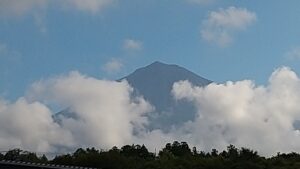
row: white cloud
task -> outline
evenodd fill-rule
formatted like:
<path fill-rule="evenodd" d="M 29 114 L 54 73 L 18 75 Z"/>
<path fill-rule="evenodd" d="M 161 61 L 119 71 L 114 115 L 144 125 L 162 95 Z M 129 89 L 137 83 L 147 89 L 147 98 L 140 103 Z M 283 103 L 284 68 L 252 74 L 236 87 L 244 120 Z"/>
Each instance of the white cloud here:
<path fill-rule="evenodd" d="M 293 48 L 289 51 L 285 53 L 285 56 L 287 59 L 296 60 L 300 59 L 300 47 L 295 47 Z"/>
<path fill-rule="evenodd" d="M 140 97 L 131 98 L 132 89 L 126 81 L 120 82 L 100 80 L 82 75 L 77 72 L 73 72 L 68 75 L 40 82 L 34 84 L 31 92 L 31 98 L 36 98 L 48 102 L 55 102 L 61 104 L 65 107 L 69 107 L 70 110 L 75 113 L 77 119 L 71 118 L 61 117 L 62 123 L 62 128 L 71 132 L 75 140 L 75 145 L 88 146 L 95 146 L 109 148 L 115 145 L 119 146 L 131 142 L 133 135 L 133 131 L 137 131 L 143 129 L 143 125 L 147 123 L 147 118 L 144 116 L 146 112 L 151 110 L 151 106 Z"/>
<path fill-rule="evenodd" d="M 219 9 L 218 11 L 214 11 L 210 12 L 208 18 L 204 20 L 202 24 L 201 35 L 204 40 L 215 43 L 223 47 L 229 45 L 233 40 L 233 34 L 236 32 L 244 30 L 254 22 L 256 21 L 256 14 L 244 8 L 228 7 L 230 8 L 224 9 Z"/>
<path fill-rule="evenodd" d="M 131 144 L 134 139 L 134 134 L 144 130 L 144 127 L 148 121 L 144 114 L 153 109 L 142 97 L 131 97 L 132 89 L 126 81 L 120 82 L 101 80 L 85 76 L 77 72 L 71 72 L 70 74 L 40 81 L 33 84 L 31 88 L 27 93 L 26 97 L 19 98 L 16 102 L 12 103 L 2 100 L 0 102 L 0 145 L 2 149 L 20 148 L 32 151 L 45 152 L 57 152 L 82 147 L 95 146 L 99 148 L 110 148 L 115 145 L 120 146 L 127 144 Z M 64 108 L 69 107 L 69 110 L 75 113 L 75 117 L 59 116 L 60 123 L 53 121 L 52 116 L 53 112 L 48 107 L 53 103 L 59 104 Z"/>
<path fill-rule="evenodd" d="M 188 122 L 178 130 L 177 134 L 181 135 L 186 140 L 206 150 L 213 148 L 225 149 L 227 145 L 232 144 L 240 146 L 253 148 L 263 154 L 268 155 L 273 155 L 277 152 L 283 152 L 300 151 L 300 130 L 294 129 L 293 124 L 295 121 L 300 119 L 300 106 L 299 108 L 300 95 L 298 91 L 300 90 L 300 80 L 296 74 L 288 68 L 284 67 L 275 71 L 271 76 L 267 86 L 257 86 L 251 81 L 247 80 L 235 82 L 228 82 L 224 84 L 211 84 L 203 88 L 195 86 L 186 81 L 182 81 L 174 84 L 173 93 L 177 99 L 186 99 L 194 103 L 198 109 L 198 113 L 196 117 L 193 121 Z"/>
<path fill-rule="evenodd" d="M 135 51 L 143 49 L 143 43 L 141 41 L 133 39 L 127 39 L 126 40 L 125 39 L 123 43 L 123 47 L 125 50 L 134 51 Z"/>
<path fill-rule="evenodd" d="M 112 58 L 114 59 L 112 59 L 103 65 L 102 69 L 108 73 L 110 74 L 117 73 L 122 69 L 123 65 L 123 64 L 120 60 L 116 59 Z"/>
<path fill-rule="evenodd" d="M 63 148 L 72 148 L 94 146 L 100 148 L 110 148 L 115 145 L 119 146 L 134 143 L 144 144 L 152 150 L 161 148 L 167 142 L 171 142 L 175 140 L 186 141 L 190 144 L 198 147 L 198 149 L 209 151 L 213 148 L 224 149 L 230 144 L 251 148 L 257 150 L 264 155 L 273 155 L 278 151 L 283 152 L 300 151 L 300 132 L 292 126 L 295 120 L 300 120 L 300 109 L 299 105 L 300 99 L 300 78 L 291 70 L 285 66 L 274 71 L 270 77 L 268 85 L 258 86 L 252 81 L 246 80 L 221 84 L 213 83 L 205 87 L 197 87 L 186 81 L 181 81 L 174 84 L 172 92 L 176 99 L 186 99 L 194 104 L 197 108 L 197 113 L 193 121 L 188 121 L 182 126 L 174 127 L 167 133 L 159 129 L 147 130 L 148 119 L 146 114 L 153 109 L 142 97 L 132 97 L 133 90 L 125 80 L 121 82 L 102 80 L 86 76 L 76 72 L 40 81 L 33 84 L 31 88 L 24 97 L 19 98 L 16 102 L 10 103 L 4 100 L 0 100 L 0 146 L 7 149 L 17 147 L 33 151 L 46 152 L 59 151 Z M 51 116 L 53 112 L 49 108 L 51 104 L 58 104 L 62 107 L 67 107 L 76 115 L 71 117 L 59 116 L 60 123 L 54 122 Z"/>
<path fill-rule="evenodd" d="M 28 102 L 25 98 L 20 98 L 14 103 L 9 103 L 3 100 L 0 101 L 0 145 L 3 149 L 18 148 L 22 148 L 28 150 L 32 150 L 40 152 L 57 151 L 56 147 L 63 146 L 71 146 L 73 143 L 72 138 L 69 132 L 63 129 L 57 124 L 54 123 L 51 114 L 50 110 L 44 105 L 39 102 Z"/>

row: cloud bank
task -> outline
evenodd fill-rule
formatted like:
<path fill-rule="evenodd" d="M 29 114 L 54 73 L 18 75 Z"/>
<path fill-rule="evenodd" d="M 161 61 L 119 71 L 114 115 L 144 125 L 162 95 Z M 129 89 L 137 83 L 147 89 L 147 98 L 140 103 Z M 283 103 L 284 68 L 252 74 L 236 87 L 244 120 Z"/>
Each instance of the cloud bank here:
<path fill-rule="evenodd" d="M 53 122 L 51 115 L 51 111 L 44 105 L 39 102 L 29 102 L 24 98 L 19 98 L 16 102 L 12 103 L 2 100 L 0 102 L 0 148 L 6 150 L 12 148 L 20 148 L 42 152 L 57 151 L 58 147 L 67 145 L 70 146 L 75 143 L 73 143 L 72 137 L 70 132 L 62 128 L 57 124 Z"/>
<path fill-rule="evenodd" d="M 119 82 L 100 80 L 85 76 L 77 72 L 71 72 L 70 74 L 37 82 L 33 84 L 26 97 L 18 99 L 15 103 L 9 103 L 3 100 L 0 105 L 0 147 L 6 149 L 19 147 L 28 150 L 42 152 L 58 152 L 61 150 L 73 149 L 77 147 L 82 147 L 95 146 L 101 148 L 110 148 L 114 145 L 119 145 L 130 144 L 133 139 L 133 134 L 143 130 L 144 125 L 148 122 L 144 115 L 153 108 L 142 98 L 137 97 L 133 98 L 131 96 L 132 88 L 125 82 Z M 72 117 L 59 116 L 60 123 L 56 122 L 52 119 L 53 113 L 48 106 L 52 104 L 58 104 L 63 107 L 67 107 L 76 115 Z"/>
<path fill-rule="evenodd" d="M 300 151 L 300 131 L 294 127 L 294 122 L 300 119 L 300 78 L 289 68 L 283 67 L 274 71 L 270 77 L 268 85 L 262 86 L 257 85 L 252 81 L 246 80 L 221 84 L 213 83 L 205 87 L 193 86 L 189 81 L 182 81 L 174 83 L 172 93 L 176 99 L 185 99 L 193 103 L 197 109 L 197 114 L 193 120 L 185 122 L 182 126 L 174 127 L 169 131 L 165 132 L 159 128 L 151 130 L 146 128 L 149 121 L 148 114 L 154 108 L 141 97 L 132 97 L 133 90 L 126 81 L 118 82 L 97 79 L 75 72 L 35 82 L 23 97 L 14 102 L 9 102 L 3 99 L 0 102 L 0 148 L 6 149 L 19 147 L 28 150 L 42 152 L 56 152 L 70 150 L 80 147 L 94 147 L 108 149 L 115 145 L 120 146 L 133 143 L 144 144 L 152 151 L 162 147 L 167 143 L 175 140 L 186 141 L 202 150 L 209 151 L 213 148 L 224 150 L 230 143 L 240 147 L 248 147 L 257 150 L 264 155 L 272 155 L 278 152 Z M 57 121 L 52 118 L 53 112 L 50 107 L 54 104 L 67 108 L 73 116 L 59 115 Z"/>
<path fill-rule="evenodd" d="M 202 24 L 201 35 L 203 39 L 209 42 L 215 43 L 223 47 L 228 46 L 233 40 L 234 33 L 244 30 L 256 21 L 256 14 L 244 8 L 228 7 L 230 8 L 224 9 L 219 9 L 218 11 L 214 11 L 210 12 L 208 18 L 204 20 Z"/>
<path fill-rule="evenodd" d="M 215 147 L 223 150 L 228 144 L 253 148 L 266 155 L 270 155 L 280 151 L 283 152 L 300 151 L 300 132 L 293 127 L 293 123 L 300 118 L 300 109 L 299 105 L 300 97 L 300 79 L 295 73 L 288 68 L 284 67 L 275 71 L 271 76 L 267 86 L 256 86 L 253 81 L 246 80 L 235 82 L 228 82 L 224 84 L 211 84 L 204 88 L 194 86 L 185 80 L 174 84 L 173 93 L 177 99 L 186 99 L 194 103 L 198 110 L 197 115 L 193 121 L 187 123 L 181 128 L 183 135 L 187 130 L 189 134 L 185 134 L 184 138 L 197 145 L 205 149 L 209 149 Z"/>

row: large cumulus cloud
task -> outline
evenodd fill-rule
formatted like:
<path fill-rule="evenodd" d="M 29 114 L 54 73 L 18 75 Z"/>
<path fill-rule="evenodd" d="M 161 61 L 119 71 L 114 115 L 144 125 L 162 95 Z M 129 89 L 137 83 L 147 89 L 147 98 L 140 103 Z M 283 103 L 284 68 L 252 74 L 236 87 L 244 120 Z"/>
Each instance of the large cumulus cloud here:
<path fill-rule="evenodd" d="M 262 155 L 272 155 L 279 151 L 283 152 L 300 151 L 300 134 L 298 129 L 294 127 L 295 121 L 300 120 L 300 78 L 289 68 L 283 67 L 274 71 L 270 77 L 267 85 L 257 85 L 252 81 L 246 80 L 221 84 L 213 83 L 205 87 L 194 86 L 189 81 L 182 81 L 174 83 L 172 92 L 175 99 L 185 99 L 193 103 L 197 107 L 197 112 L 193 120 L 187 121 L 181 126 L 174 126 L 167 132 L 158 128 L 151 130 L 147 129 L 149 111 L 153 111 L 153 107 L 146 102 L 142 97 L 132 97 L 133 90 L 126 81 L 118 82 L 98 79 L 75 72 L 35 82 L 23 97 L 14 102 L 10 102 L 3 99 L 0 102 L 0 145 L 1 149 L 17 148 L 40 152 L 56 152 L 70 150 L 80 147 L 94 147 L 108 149 L 115 145 L 120 146 L 133 143 L 144 144 L 149 147 L 150 151 L 163 147 L 166 143 L 176 140 L 185 141 L 201 150 L 209 151 L 213 148 L 224 150 L 230 143 L 240 147 L 249 147 L 259 151 Z M 59 115 L 57 120 L 53 120 L 53 105 L 64 108 L 73 113 L 72 116 Z"/>
<path fill-rule="evenodd" d="M 208 150 L 215 147 L 223 150 L 229 144 L 234 144 L 238 146 L 244 146 L 254 148 L 263 154 L 270 155 L 279 151 L 281 152 L 300 151 L 300 135 L 299 131 L 293 127 L 294 121 L 300 118 L 300 108 L 299 104 L 300 98 L 300 81 L 296 74 L 290 68 L 283 67 L 273 72 L 269 80 L 268 86 L 258 86 L 252 81 L 247 80 L 235 82 L 228 82 L 224 84 L 219 84 L 213 83 L 204 88 L 195 86 L 185 80 L 174 84 L 173 89 L 174 96 L 178 99 L 187 99 L 194 103 L 198 109 L 198 113 L 194 120 L 187 123 L 179 129 L 188 133 L 184 137 L 194 144 Z"/>
<path fill-rule="evenodd" d="M 12 103 L 2 100 L 0 102 L 0 148 L 6 150 L 12 148 L 22 148 L 28 150 L 32 150 L 42 152 L 57 151 L 57 148 L 61 146 L 70 146 L 74 145 L 70 131 L 65 130 L 53 121 L 50 110 L 46 106 L 39 102 L 29 102 L 24 98 L 19 98 L 16 102 Z"/>
<path fill-rule="evenodd" d="M 132 89 L 127 82 L 119 82 L 103 80 L 85 76 L 77 72 L 71 72 L 70 74 L 40 81 L 33 84 L 26 96 L 13 103 L 9 103 L 2 101 L 0 105 L 0 123 L 1 127 L 0 132 L 0 144 L 1 148 L 14 148 L 18 147 L 33 151 L 46 152 L 58 151 L 59 148 L 71 148 L 93 146 L 100 148 L 110 148 L 115 145 L 122 145 L 132 143 L 134 133 L 138 133 L 144 129 L 144 125 L 148 123 L 145 114 L 153 108 L 141 97 L 131 98 Z M 52 117 L 53 113 L 49 107 L 55 104 L 64 107 L 69 107 L 69 111 L 75 114 L 72 117 L 60 116 L 60 123 L 54 121 Z"/>
<path fill-rule="evenodd" d="M 50 103 L 56 102 L 69 107 L 69 111 L 75 113 L 76 118 L 61 117 L 62 119 L 62 127 L 71 132 L 75 138 L 77 145 L 86 146 L 100 146 L 107 147 L 129 143 L 132 139 L 133 132 L 137 132 L 143 129 L 143 126 L 148 122 L 145 113 L 151 110 L 151 106 L 141 97 L 131 98 L 132 89 L 126 81 L 120 82 L 100 80 L 82 75 L 77 72 L 71 72 L 68 76 L 64 76 L 48 80 L 35 83 L 30 91 L 31 97 Z"/>

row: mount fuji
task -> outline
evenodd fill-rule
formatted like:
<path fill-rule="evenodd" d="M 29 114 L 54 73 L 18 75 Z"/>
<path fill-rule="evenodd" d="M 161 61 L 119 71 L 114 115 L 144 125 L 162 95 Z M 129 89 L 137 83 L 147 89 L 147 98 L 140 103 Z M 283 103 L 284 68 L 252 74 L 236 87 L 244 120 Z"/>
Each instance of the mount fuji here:
<path fill-rule="evenodd" d="M 168 131 L 173 127 L 181 125 L 186 121 L 194 119 L 195 113 L 196 115 L 196 110 L 192 103 L 185 100 L 176 100 L 173 96 L 171 91 L 174 83 L 183 80 L 187 80 L 194 85 L 199 86 L 205 86 L 211 83 L 212 81 L 206 79 L 184 68 L 177 65 L 162 63 L 157 61 L 149 65 L 138 69 L 129 75 L 116 81 L 121 81 L 126 80 L 130 84 L 133 89 L 133 96 L 141 96 L 154 107 L 153 112 L 148 113 L 149 125 L 147 126 L 149 130 L 156 129 L 160 129 L 164 131 Z M 59 122 L 59 116 L 61 115 L 72 118 L 76 118 L 76 113 L 72 113 L 69 109 L 64 109 L 64 110 L 54 115 L 54 120 Z"/>
<path fill-rule="evenodd" d="M 211 83 L 212 81 L 206 79 L 184 68 L 177 65 L 167 64 L 156 61 L 149 65 L 138 69 L 129 75 L 117 81 L 127 80 L 129 84 L 133 87 L 134 91 L 134 95 L 140 95 L 144 97 L 155 109 L 150 116 L 150 128 L 159 128 L 165 130 L 171 129 L 169 127 L 180 125 L 184 122 L 194 119 L 196 111 L 192 104 L 184 100 L 176 100 L 172 95 L 171 91 L 174 83 L 183 80 L 187 80 L 194 85 L 201 86 L 205 86 Z"/>

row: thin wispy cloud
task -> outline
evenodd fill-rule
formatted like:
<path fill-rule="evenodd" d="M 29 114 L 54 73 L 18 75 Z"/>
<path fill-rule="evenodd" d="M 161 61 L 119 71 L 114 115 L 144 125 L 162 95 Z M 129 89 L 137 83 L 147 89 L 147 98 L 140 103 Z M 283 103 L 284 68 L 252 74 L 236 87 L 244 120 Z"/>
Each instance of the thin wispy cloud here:
<path fill-rule="evenodd" d="M 0 14 L 3 16 L 22 16 L 41 10 L 47 10 L 48 6 L 51 5 L 56 5 L 60 7 L 62 8 L 60 9 L 71 9 L 90 13 L 95 14 L 99 12 L 109 6 L 115 3 L 118 0 L 66 0 L 62 1 L 58 0 L 1 0 L 0 3 Z"/>
<path fill-rule="evenodd" d="M 143 49 L 143 43 L 141 41 L 133 39 L 125 39 L 123 43 L 123 49 L 130 51 L 138 51 Z"/>
<path fill-rule="evenodd" d="M 21 53 L 13 49 L 5 43 L 1 43 L 0 41 L 0 60 L 1 58 L 3 63 L 4 62 L 8 61 L 12 63 L 15 63 L 20 62 L 21 58 Z"/>
<path fill-rule="evenodd" d="M 196 4 L 203 5 L 210 4 L 216 1 L 217 0 L 185 0 L 191 3 Z"/>
<path fill-rule="evenodd" d="M 58 0 L 0 0 L 0 19 L 7 18 L 20 18 L 24 17 L 28 15 L 32 16 L 34 22 L 36 26 L 41 33 L 47 33 L 47 26 L 45 18 L 49 6 L 55 6 L 55 8 L 59 7 L 60 10 L 73 10 L 87 13 L 95 15 L 99 13 L 109 6 L 118 1 L 116 0 L 62 0 L 64 1 Z"/>
<path fill-rule="evenodd" d="M 117 1 L 118 0 L 65 0 L 63 3 L 69 7 L 70 7 L 77 10 L 87 12 L 94 14 L 98 13 L 99 12 L 105 8 L 111 5 Z"/>
<path fill-rule="evenodd" d="M 36 10 L 39 10 L 47 7 L 48 3 L 48 1 L 46 0 L 8 0 L 1 0 L 0 3 L 0 11 L 1 17 L 6 17 L 15 16 L 20 17 L 18 16 L 23 16 Z"/>
<path fill-rule="evenodd" d="M 45 19 L 45 15 L 44 17 L 45 14 L 41 13 L 36 13 L 33 15 L 35 24 L 40 32 L 45 34 L 46 32 L 47 34 L 47 27 Z"/>
<path fill-rule="evenodd" d="M 202 22 L 201 35 L 201 37 L 205 40 L 209 42 L 218 44 L 218 45 L 223 47 L 227 46 L 232 43 L 234 39 L 235 33 L 241 31 L 245 30 L 252 24 L 256 21 L 256 14 L 244 8 L 228 7 L 230 8 L 224 9 L 219 9 L 218 11 L 214 11 L 210 12 L 207 19 Z"/>
<path fill-rule="evenodd" d="M 285 56 L 285 58 L 292 60 L 299 60 L 300 58 L 300 47 L 295 47 L 291 48 L 288 52 L 286 52 L 284 56 Z"/>
<path fill-rule="evenodd" d="M 112 59 L 103 65 L 102 69 L 107 73 L 112 74 L 117 73 L 123 68 L 123 64 L 121 60 L 113 58 L 114 59 Z"/>
<path fill-rule="evenodd" d="M 0 53 L 3 53 L 7 51 L 7 45 L 2 43 L 0 43 Z"/>

